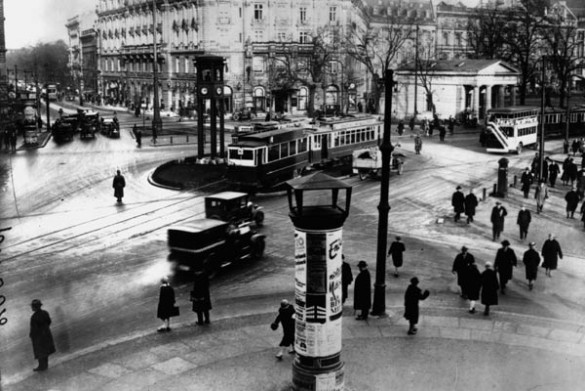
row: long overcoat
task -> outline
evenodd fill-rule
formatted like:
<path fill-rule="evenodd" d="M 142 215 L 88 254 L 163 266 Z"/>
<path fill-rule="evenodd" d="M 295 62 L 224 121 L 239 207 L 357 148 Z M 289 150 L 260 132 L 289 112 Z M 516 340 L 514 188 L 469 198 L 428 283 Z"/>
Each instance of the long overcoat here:
<path fill-rule="evenodd" d="M 497 272 L 499 276 L 501 285 L 505 283 L 513 278 L 513 267 L 517 265 L 517 258 L 513 249 L 509 248 L 502 248 L 498 249 L 495 259 L 494 264 L 494 268 Z"/>
<path fill-rule="evenodd" d="M 577 209 L 579 200 L 579 196 L 577 192 L 573 190 L 568 191 L 565 196 L 566 206 L 566 211 L 569 212 L 573 212 Z"/>
<path fill-rule="evenodd" d="M 397 241 L 395 241 L 391 243 L 388 254 L 392 256 L 393 265 L 396 267 L 401 267 L 403 264 L 403 252 L 405 251 L 405 247 L 404 243 Z"/>
<path fill-rule="evenodd" d="M 559 243 L 554 239 L 547 239 L 544 243 L 541 251 L 543 258 L 542 267 L 547 269 L 554 270 L 557 268 L 558 263 L 558 259 L 563 257 L 561 248 Z"/>
<path fill-rule="evenodd" d="M 546 185 L 547 184 L 541 183 L 536 188 L 535 193 L 535 197 L 537 205 L 544 205 L 545 201 L 548 197 L 548 189 Z"/>
<path fill-rule="evenodd" d="M 567 165 L 566 171 L 567 173 L 567 177 L 571 182 L 575 180 L 577 177 L 578 172 L 578 168 L 576 164 L 574 162 L 570 161 Z"/>
<path fill-rule="evenodd" d="M 295 331 L 295 310 L 293 306 L 289 304 L 285 307 L 279 308 L 278 315 L 274 322 L 277 326 L 280 322 L 282 324 L 283 332 L 283 337 L 279 345 L 279 346 L 288 347 L 294 343 Z"/>
<path fill-rule="evenodd" d="M 507 211 L 503 206 L 497 207 L 499 206 L 495 206 L 492 210 L 490 220 L 492 224 L 494 229 L 498 230 L 499 232 L 503 232 L 504 230 L 504 226 L 505 218 L 507 215 Z"/>
<path fill-rule="evenodd" d="M 354 287 L 354 309 L 356 310 L 369 311 L 371 304 L 371 279 L 369 271 L 367 269 L 363 269 L 357 276 L 355 280 Z"/>
<path fill-rule="evenodd" d="M 479 298 L 481 287 L 481 274 L 478 269 L 476 264 L 474 263 L 468 266 L 468 268 L 465 274 L 465 281 L 464 283 L 465 287 L 465 291 L 469 300 L 478 300 Z"/>
<path fill-rule="evenodd" d="M 531 221 L 531 214 L 529 210 L 525 209 L 519 211 L 517 219 L 517 224 L 523 229 L 528 229 L 529 226 Z"/>
<path fill-rule="evenodd" d="M 212 309 L 210 298 L 209 282 L 207 274 L 204 272 L 200 273 L 196 273 L 194 283 L 193 290 L 191 291 L 192 309 L 193 312 L 206 311 Z"/>
<path fill-rule="evenodd" d="M 348 262 L 343 262 L 342 265 L 342 301 L 346 300 L 348 296 L 348 287 L 353 281 L 353 276 L 352 272 L 351 267 Z"/>
<path fill-rule="evenodd" d="M 114 197 L 118 198 L 122 198 L 124 195 L 124 189 L 125 185 L 126 185 L 124 176 L 120 174 L 121 175 L 116 175 L 113 180 L 113 184 L 112 186 L 114 189 Z"/>
<path fill-rule="evenodd" d="M 476 196 L 472 193 L 471 193 L 467 195 L 466 194 L 464 203 L 465 209 L 465 214 L 468 216 L 474 216 L 476 212 L 476 208 L 478 204 L 478 201 Z"/>
<path fill-rule="evenodd" d="M 173 288 L 169 284 L 165 284 L 160 287 L 159 301 L 158 303 L 157 314 L 157 318 L 162 319 L 167 319 L 174 316 L 173 309 L 175 305 L 175 293 Z"/>
<path fill-rule="evenodd" d="M 498 305 L 498 292 L 499 286 L 496 274 L 494 270 L 490 269 L 486 269 L 481 275 L 481 284 L 482 288 L 481 291 L 481 303 L 485 305 Z"/>
<path fill-rule="evenodd" d="M 455 213 L 461 213 L 465 212 L 465 197 L 463 193 L 459 191 L 457 191 L 453 193 L 452 198 L 452 204 Z"/>
<path fill-rule="evenodd" d="M 56 352 L 54 342 L 51 331 L 50 332 L 51 319 L 47 311 L 39 309 L 32 314 L 30 321 L 30 333 L 29 335 L 32 341 L 34 355 L 35 359 L 40 359 L 45 358 Z"/>
<path fill-rule="evenodd" d="M 534 180 L 534 175 L 530 172 L 524 172 L 521 177 L 522 188 L 520 189 L 524 192 L 525 192 L 529 191 L 532 184 Z"/>
<path fill-rule="evenodd" d="M 467 252 L 465 253 L 460 253 L 455 257 L 452 268 L 452 272 L 457 273 L 457 284 L 463 288 L 464 288 L 466 275 L 469 265 L 475 262 L 473 255 Z"/>
<path fill-rule="evenodd" d="M 541 260 L 540 256 L 537 251 L 533 249 L 529 249 L 524 253 L 523 258 L 523 262 L 525 266 L 525 272 L 527 280 L 536 280 L 538 271 L 538 267 Z"/>
<path fill-rule="evenodd" d="M 429 291 L 427 290 L 423 293 L 421 289 L 416 285 L 410 284 L 406 290 L 404 299 L 405 305 L 405 309 L 404 318 L 415 324 L 418 323 L 419 315 L 419 301 L 424 300 L 430 295 Z"/>

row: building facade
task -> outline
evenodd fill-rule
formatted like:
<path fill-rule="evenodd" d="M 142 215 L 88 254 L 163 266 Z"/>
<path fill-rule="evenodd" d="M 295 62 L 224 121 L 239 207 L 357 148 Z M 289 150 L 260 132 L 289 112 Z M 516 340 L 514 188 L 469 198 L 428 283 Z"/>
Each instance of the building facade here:
<path fill-rule="evenodd" d="M 88 12 L 68 19 L 65 27 L 67 28 L 69 45 L 69 54 L 68 65 L 73 82 L 77 89 L 88 99 L 93 99 L 99 91 L 98 78 L 99 73 L 98 69 L 99 43 L 95 24 L 97 20 L 96 12 Z"/>

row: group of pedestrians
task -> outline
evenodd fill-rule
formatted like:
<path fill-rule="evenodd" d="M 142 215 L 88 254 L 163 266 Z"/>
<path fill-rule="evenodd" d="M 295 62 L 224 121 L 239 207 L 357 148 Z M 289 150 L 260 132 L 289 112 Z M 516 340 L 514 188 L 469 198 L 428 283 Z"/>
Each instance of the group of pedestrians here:
<path fill-rule="evenodd" d="M 473 189 L 469 189 L 469 194 L 465 195 L 463 194 L 461 186 L 457 186 L 456 190 L 453 194 L 451 203 L 454 209 L 455 214 L 454 219 L 455 223 L 459 221 L 463 212 L 467 217 L 467 224 L 468 224 L 474 221 L 474 217 L 476 213 L 476 208 L 478 205 L 478 200 L 473 191 Z"/>
<path fill-rule="evenodd" d="M 5 129 L 0 132 L 0 147 L 9 152 L 16 153 L 17 137 L 17 132 L 15 126 L 11 126 Z"/>

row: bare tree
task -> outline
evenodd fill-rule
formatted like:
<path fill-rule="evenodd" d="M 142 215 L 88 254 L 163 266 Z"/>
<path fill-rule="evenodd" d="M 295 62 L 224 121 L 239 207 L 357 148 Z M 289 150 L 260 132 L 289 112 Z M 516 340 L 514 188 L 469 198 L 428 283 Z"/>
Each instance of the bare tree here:
<path fill-rule="evenodd" d="M 421 85 L 425 92 L 427 107 L 430 107 L 434 117 L 436 110 L 433 97 L 433 82 L 436 70 L 437 63 L 436 59 L 435 46 L 432 41 L 423 41 L 418 48 L 418 55 L 416 58 L 415 64 L 417 77 L 421 84 Z"/>
<path fill-rule="evenodd" d="M 375 19 L 369 21 L 364 30 L 359 29 L 355 24 L 349 31 L 343 41 L 343 48 L 347 53 L 351 57 L 366 67 L 367 71 L 372 77 L 372 84 L 371 86 L 375 112 L 379 112 L 379 104 L 385 75 L 387 70 L 397 62 L 399 56 L 407 43 L 413 40 L 415 32 L 412 25 L 402 24 L 398 22 L 397 17 L 387 14 L 382 16 L 376 16 Z"/>
<path fill-rule="evenodd" d="M 493 59 L 505 58 L 509 54 L 509 49 L 507 42 L 506 32 L 507 22 L 505 13 L 496 5 L 492 7 L 478 8 L 476 17 L 468 19 L 467 30 L 467 45 L 475 55 L 474 58 Z"/>

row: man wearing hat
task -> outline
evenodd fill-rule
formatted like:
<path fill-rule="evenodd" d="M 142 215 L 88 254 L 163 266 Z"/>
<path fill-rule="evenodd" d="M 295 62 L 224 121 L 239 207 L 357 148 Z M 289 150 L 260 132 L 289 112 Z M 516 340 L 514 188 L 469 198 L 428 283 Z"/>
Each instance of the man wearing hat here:
<path fill-rule="evenodd" d="M 507 210 L 503 207 L 499 201 L 496 201 L 496 205 L 493 207 L 490 220 L 492 224 L 493 241 L 499 240 L 500 234 L 504 231 L 504 222 L 507 215 Z"/>
<path fill-rule="evenodd" d="M 424 294 L 418 286 L 419 281 L 417 277 L 413 277 L 410 281 L 411 283 L 408 287 L 405 293 L 405 311 L 404 316 L 409 322 L 409 326 L 408 335 L 412 335 L 416 334 L 417 330 L 416 325 L 418 323 L 419 313 L 419 301 L 424 300 L 429 296 L 430 292 L 425 289 Z"/>
<path fill-rule="evenodd" d="M 465 209 L 465 197 L 461 190 L 461 186 L 457 186 L 456 190 L 457 191 L 453 193 L 452 198 L 452 205 L 454 209 L 455 214 L 454 219 L 455 222 L 459 221 L 461 213 L 464 213 Z"/>
<path fill-rule="evenodd" d="M 529 249 L 524 253 L 523 258 L 523 262 L 525 266 L 526 279 L 528 280 L 528 285 L 530 290 L 534 289 L 533 288 L 533 283 L 537 278 L 538 267 L 540 263 L 541 259 L 539 254 L 534 248 L 536 244 L 533 242 L 529 242 Z"/>
<path fill-rule="evenodd" d="M 529 167 L 526 167 L 524 172 L 523 172 L 521 176 L 521 180 L 520 180 L 522 185 L 521 189 L 524 195 L 524 198 L 529 198 L 529 195 L 530 189 L 534 181 L 534 176 L 531 171 Z"/>
<path fill-rule="evenodd" d="M 369 311 L 371 306 L 371 281 L 370 274 L 367 268 L 367 263 L 362 260 L 357 264 L 360 272 L 355 280 L 354 287 L 354 308 L 358 313 L 356 317 L 357 320 L 367 320 Z"/>
<path fill-rule="evenodd" d="M 524 205 L 522 205 L 517 218 L 517 223 L 519 226 L 520 234 L 520 238 L 521 240 L 526 238 L 531 220 L 531 215 L 530 211 L 526 209 Z"/>
<path fill-rule="evenodd" d="M 472 254 L 468 253 L 468 248 L 462 245 L 461 252 L 455 257 L 452 268 L 452 273 L 457 275 L 457 283 L 460 288 L 460 296 L 464 298 L 468 297 L 467 296 L 466 287 L 466 273 L 470 264 L 474 263 L 474 258 Z"/>
<path fill-rule="evenodd" d="M 345 302 L 348 296 L 348 287 L 353 281 L 353 276 L 352 272 L 351 267 L 347 261 L 346 262 L 345 257 L 346 256 L 342 255 L 342 303 L 346 303 Z"/>
<path fill-rule="evenodd" d="M 498 249 L 495 260 L 494 265 L 494 270 L 498 273 L 501 292 L 503 294 L 505 294 L 506 285 L 508 281 L 512 279 L 513 275 L 513 268 L 517 266 L 517 259 L 514 251 L 510 248 L 510 244 L 508 240 L 501 241 L 502 248 Z"/>
<path fill-rule="evenodd" d="M 492 262 L 485 262 L 485 269 L 481 276 L 481 302 L 485 307 L 484 312 L 484 316 L 489 316 L 490 306 L 498 304 L 498 290 L 499 286 L 496 274 L 492 267 Z"/>
<path fill-rule="evenodd" d="M 48 369 L 48 356 L 56 352 L 52 335 L 50 329 L 51 319 L 47 311 L 41 309 L 42 305 L 41 301 L 35 298 L 30 305 L 33 311 L 30 321 L 30 331 L 29 335 L 32 341 L 34 356 L 38 361 L 38 367 L 32 370 L 37 371 L 44 371 Z"/>

